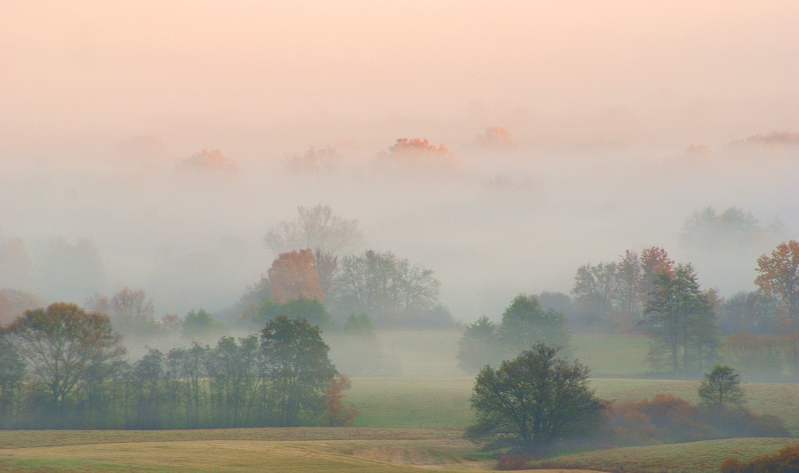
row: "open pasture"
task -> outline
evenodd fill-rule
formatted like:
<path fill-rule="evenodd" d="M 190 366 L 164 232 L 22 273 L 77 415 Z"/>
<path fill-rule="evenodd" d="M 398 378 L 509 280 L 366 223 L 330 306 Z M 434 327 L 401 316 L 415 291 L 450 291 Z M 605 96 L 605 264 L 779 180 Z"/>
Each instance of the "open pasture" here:
<path fill-rule="evenodd" d="M 348 392 L 345 402 L 354 404 L 361 412 L 355 423 L 361 427 L 445 429 L 465 429 L 473 420 L 469 400 L 474 381 L 471 377 L 423 378 L 352 378 L 352 390 Z M 698 402 L 697 393 L 698 381 L 637 379 L 592 378 L 591 384 L 602 398 L 616 401 L 650 399 L 659 392 L 669 392 L 693 402 Z M 775 414 L 785 419 L 788 427 L 794 435 L 799 435 L 799 385 L 787 383 L 743 383 L 748 398 L 747 407 L 757 413 Z"/>
<path fill-rule="evenodd" d="M 234 429 L 149 432 L 145 431 L 23 432 L 9 432 L 0 437 L 0 472 L 168 472 L 191 473 L 224 471 L 237 472 L 364 472 L 419 473 L 432 468 L 438 471 L 488 470 L 495 464 L 479 452 L 457 432 L 393 429 L 323 428 L 275 428 L 271 429 Z"/>

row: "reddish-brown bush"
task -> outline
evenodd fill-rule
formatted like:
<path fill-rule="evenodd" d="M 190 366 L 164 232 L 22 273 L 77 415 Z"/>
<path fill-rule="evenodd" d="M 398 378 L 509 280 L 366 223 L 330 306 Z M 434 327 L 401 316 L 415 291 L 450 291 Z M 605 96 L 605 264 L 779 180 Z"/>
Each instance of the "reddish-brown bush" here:
<path fill-rule="evenodd" d="M 520 470 L 529 469 L 528 463 L 534 458 L 530 453 L 508 453 L 500 456 L 498 460 L 498 464 L 497 468 L 500 470 Z"/>
<path fill-rule="evenodd" d="M 748 462 L 743 462 L 734 458 L 728 458 L 723 461 L 721 465 L 721 473 L 799 473 L 799 442 L 797 444 L 786 446 L 777 453 L 770 455 L 759 456 Z"/>
<path fill-rule="evenodd" d="M 687 400 L 677 397 L 670 393 L 659 393 L 650 400 L 617 403 L 612 407 L 607 426 L 612 442 L 617 445 L 641 445 L 661 443 L 672 443 L 734 437 L 778 437 L 787 436 L 788 432 L 782 419 L 772 415 L 758 415 L 746 409 L 732 408 L 720 412 L 708 408 L 691 405 Z"/>

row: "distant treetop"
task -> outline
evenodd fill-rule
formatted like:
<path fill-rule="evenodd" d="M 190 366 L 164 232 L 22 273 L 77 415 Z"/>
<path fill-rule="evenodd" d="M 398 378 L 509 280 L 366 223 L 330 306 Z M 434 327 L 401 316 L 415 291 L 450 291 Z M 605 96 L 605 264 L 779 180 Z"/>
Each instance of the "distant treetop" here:
<path fill-rule="evenodd" d="M 179 162 L 180 166 L 185 169 L 193 169 L 215 171 L 234 171 L 238 168 L 235 160 L 226 157 L 217 149 L 209 151 L 204 149 Z"/>

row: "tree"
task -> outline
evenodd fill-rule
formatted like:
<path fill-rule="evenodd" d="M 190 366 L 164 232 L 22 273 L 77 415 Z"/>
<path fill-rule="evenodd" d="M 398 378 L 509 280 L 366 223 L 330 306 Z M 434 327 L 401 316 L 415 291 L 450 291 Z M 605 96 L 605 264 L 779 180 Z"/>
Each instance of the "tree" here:
<path fill-rule="evenodd" d="M 321 332 L 318 326 L 312 326 L 306 319 L 292 320 L 284 316 L 280 316 L 268 322 L 262 332 L 261 339 L 265 377 L 268 381 L 268 395 L 272 411 L 270 416 L 277 426 L 288 426 L 297 425 L 304 416 L 316 417 L 325 410 L 325 390 L 330 386 L 330 382 L 338 373 L 328 357 L 329 348 L 322 339 Z"/>
<path fill-rule="evenodd" d="M 15 399 L 22 385 L 26 370 L 25 362 L 11 340 L 6 330 L 0 327 L 0 426 L 5 427 L 4 420 L 8 418 L 14 406 Z"/>
<path fill-rule="evenodd" d="M 512 357 L 539 342 L 562 347 L 567 346 L 569 342 L 569 334 L 564 315 L 551 309 L 545 312 L 541 307 L 536 297 L 532 295 L 518 294 L 504 312 L 497 336 L 506 357 Z"/>
<path fill-rule="evenodd" d="M 278 254 L 293 250 L 308 249 L 315 249 L 334 254 L 358 250 L 363 244 L 364 238 L 358 227 L 358 220 L 346 220 L 334 214 L 330 206 L 319 204 L 312 208 L 298 207 L 298 218 L 293 221 L 283 221 L 276 227 L 271 228 L 265 237 L 265 241 L 268 247 Z"/>
<path fill-rule="evenodd" d="M 319 282 L 319 276 L 314 267 L 314 253 L 309 249 L 279 254 L 268 271 L 269 287 L 272 298 L 281 303 L 291 299 L 310 299 L 322 301 L 325 297 Z"/>
<path fill-rule="evenodd" d="M 497 337 L 495 324 L 484 315 L 474 322 L 466 327 L 458 343 L 458 352 L 457 357 L 458 363 L 458 367 L 469 374 L 476 373 L 487 364 L 498 363 L 502 358 L 502 352 Z"/>
<path fill-rule="evenodd" d="M 125 286 L 109 300 L 105 297 L 96 294 L 86 304 L 90 309 L 108 314 L 120 332 L 126 335 L 141 336 L 150 336 L 158 329 L 154 316 L 154 311 L 152 300 L 147 300 L 144 289 L 132 290 Z"/>
<path fill-rule="evenodd" d="M 640 321 L 642 316 L 641 305 L 641 282 L 643 275 L 642 265 L 638 254 L 627 249 L 624 255 L 620 256 L 619 260 L 616 264 L 616 274 L 615 295 L 618 320 L 617 322 L 618 330 L 622 332 L 628 332 Z"/>
<path fill-rule="evenodd" d="M 310 174 L 326 173 L 330 173 L 334 171 L 338 163 L 342 159 L 333 147 L 329 146 L 317 150 L 313 147 L 302 156 L 296 154 L 285 160 L 285 167 L 287 171 Z"/>
<path fill-rule="evenodd" d="M 670 259 L 665 249 L 657 247 L 651 247 L 643 250 L 640 257 L 642 272 L 640 293 L 642 298 L 642 304 L 646 304 L 654 287 L 654 282 L 660 273 L 673 273 L 674 260 Z"/>
<path fill-rule="evenodd" d="M 204 149 L 189 157 L 180 161 L 181 168 L 185 170 L 212 171 L 236 171 L 237 165 L 235 160 L 225 157 L 218 149 L 209 151 Z"/>
<path fill-rule="evenodd" d="M 595 266 L 588 264 L 581 266 L 576 273 L 574 286 L 571 292 L 575 297 L 575 301 L 580 308 L 587 324 L 604 324 L 610 322 L 614 312 L 614 301 L 616 297 L 616 277 L 617 269 L 615 263 L 600 263 Z"/>
<path fill-rule="evenodd" d="M 799 241 L 792 240 L 780 244 L 772 251 L 771 256 L 763 255 L 758 259 L 757 275 L 755 282 L 764 294 L 777 300 L 781 315 L 780 324 L 784 330 L 788 332 L 790 342 L 789 352 L 794 374 L 799 377 Z"/>
<path fill-rule="evenodd" d="M 434 270 L 411 264 L 407 259 L 399 259 L 391 252 L 378 252 L 370 250 L 358 255 L 347 256 L 343 258 L 340 273 L 337 279 L 338 300 L 336 304 L 346 313 L 367 313 L 378 322 L 386 325 L 407 323 L 410 319 L 434 308 L 439 294 L 440 283 L 434 276 Z"/>
<path fill-rule="evenodd" d="M 487 365 L 478 374 L 470 401 L 478 422 L 468 428 L 466 436 L 476 441 L 486 441 L 491 448 L 511 447 L 526 452 L 545 452 L 563 441 L 577 436 L 591 433 L 601 425 L 609 403 L 597 398 L 588 385 L 589 369 L 576 361 L 571 363 L 557 356 L 559 349 L 539 343 L 512 360 L 503 362 L 497 370 Z"/>
<path fill-rule="evenodd" d="M 704 378 L 700 383 L 698 390 L 698 394 L 703 404 L 711 407 L 721 412 L 729 405 L 738 406 L 745 402 L 745 394 L 740 385 L 740 374 L 735 370 L 729 366 L 716 364 L 709 373 L 705 373 Z"/>
<path fill-rule="evenodd" d="M 714 208 L 708 207 L 700 211 L 696 211 L 685 222 L 681 236 L 682 242 L 686 247 L 708 251 L 727 250 L 744 248 L 763 241 L 767 241 L 769 237 L 760 226 L 758 221 L 753 215 L 738 208 L 731 207 L 720 213 L 716 212 Z"/>
<path fill-rule="evenodd" d="M 799 330 L 799 241 L 791 240 L 780 244 L 772 251 L 771 256 L 763 255 L 758 259 L 757 275 L 755 283 L 763 293 L 777 300 L 782 311 L 785 328 Z"/>
<path fill-rule="evenodd" d="M 115 361 L 125 353 L 125 348 L 120 345 L 121 335 L 113 331 L 109 316 L 98 312 L 87 312 L 75 304 L 65 303 L 54 303 L 43 309 L 28 310 L 11 324 L 8 329 L 20 354 L 30 367 L 34 376 L 43 382 L 47 389 L 53 403 L 57 406 L 62 405 L 86 371 L 95 367 Z"/>
<path fill-rule="evenodd" d="M 226 327 L 221 323 L 215 320 L 208 312 L 201 308 L 198 313 L 192 309 L 185 317 L 181 325 L 182 336 L 191 339 L 201 338 L 226 332 Z"/>
<path fill-rule="evenodd" d="M 388 153 L 383 152 L 376 155 L 372 162 L 373 168 L 385 172 L 401 172 L 434 175 L 444 175 L 456 173 L 460 165 L 460 159 L 442 144 L 437 147 L 429 143 L 427 139 L 413 138 L 415 139 L 399 138 L 389 149 Z"/>
<path fill-rule="evenodd" d="M 653 279 L 653 287 L 644 311 L 649 330 L 650 340 L 649 360 L 655 365 L 668 364 L 676 377 L 679 372 L 681 361 L 683 371 L 689 371 L 689 362 L 696 360 L 701 364 L 711 353 L 703 352 L 703 349 L 712 346 L 716 330 L 712 308 L 708 299 L 708 295 L 700 290 L 695 271 L 690 264 L 678 264 L 673 273 L 662 271 Z"/>
<path fill-rule="evenodd" d="M 275 302 L 271 299 L 264 299 L 250 315 L 251 321 L 261 325 L 280 316 L 286 316 L 290 319 L 298 319 L 305 318 L 313 325 L 327 326 L 330 322 L 330 317 L 321 301 L 301 298 L 299 299 L 289 300 L 284 303 Z"/>
<path fill-rule="evenodd" d="M 349 378 L 345 376 L 342 376 L 331 379 L 329 387 L 325 390 L 325 403 L 327 407 L 326 414 L 325 412 L 329 426 L 344 426 L 349 424 L 358 414 L 358 410 L 352 406 L 345 406 L 343 403 L 343 391 L 351 389 L 351 383 Z"/>
<path fill-rule="evenodd" d="M 321 249 L 317 248 L 314 252 L 313 268 L 316 272 L 318 276 L 320 286 L 323 294 L 328 295 L 333 292 L 336 277 L 338 273 L 338 256 L 336 256 L 331 253 L 322 251 Z"/>

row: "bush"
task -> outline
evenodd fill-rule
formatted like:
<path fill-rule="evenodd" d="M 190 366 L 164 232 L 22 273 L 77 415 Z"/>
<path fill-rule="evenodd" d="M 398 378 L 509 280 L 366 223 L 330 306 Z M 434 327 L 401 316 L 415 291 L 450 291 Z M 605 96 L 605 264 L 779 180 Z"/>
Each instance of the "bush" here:
<path fill-rule="evenodd" d="M 728 458 L 723 461 L 721 465 L 721 473 L 799 473 L 799 442 L 798 444 L 786 446 L 777 453 L 770 455 L 759 456 L 748 462 L 743 462 L 734 458 Z"/>
<path fill-rule="evenodd" d="M 790 435 L 782 419 L 769 414 L 759 415 L 742 408 L 732 408 L 724 409 L 719 417 L 719 411 L 705 406 L 694 406 L 684 399 L 677 397 L 670 393 L 658 393 L 650 400 L 617 403 L 612 407 L 606 433 L 615 445 L 642 445 L 662 443 L 676 443 L 723 438 L 748 437 L 782 437 Z"/>

